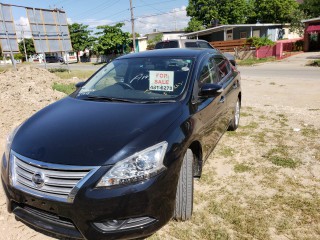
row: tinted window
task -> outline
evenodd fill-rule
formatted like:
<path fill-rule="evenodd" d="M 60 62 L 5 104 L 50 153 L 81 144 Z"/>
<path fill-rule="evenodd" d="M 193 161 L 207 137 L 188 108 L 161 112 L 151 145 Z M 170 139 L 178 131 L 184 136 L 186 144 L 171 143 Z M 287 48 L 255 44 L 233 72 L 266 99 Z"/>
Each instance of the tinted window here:
<path fill-rule="evenodd" d="M 202 85 L 206 83 L 216 83 L 220 80 L 219 79 L 217 76 L 216 68 L 212 57 L 211 57 L 206 60 L 205 60 L 203 64 L 200 72 L 199 83 L 199 87 L 200 89 Z"/>
<path fill-rule="evenodd" d="M 156 44 L 155 49 L 170 48 L 178 48 L 179 46 L 178 41 L 162 41 L 164 42 L 160 42 Z"/>
<path fill-rule="evenodd" d="M 212 49 L 213 48 L 209 43 L 200 41 L 199 40 L 198 44 L 200 48 L 208 48 Z"/>
<path fill-rule="evenodd" d="M 226 76 L 228 75 L 231 70 L 231 68 L 228 60 L 221 58 L 215 58 L 214 60 L 217 66 L 217 67 L 221 80 Z"/>
<path fill-rule="evenodd" d="M 198 48 L 198 46 L 196 42 L 185 42 L 185 47 L 188 48 Z"/>

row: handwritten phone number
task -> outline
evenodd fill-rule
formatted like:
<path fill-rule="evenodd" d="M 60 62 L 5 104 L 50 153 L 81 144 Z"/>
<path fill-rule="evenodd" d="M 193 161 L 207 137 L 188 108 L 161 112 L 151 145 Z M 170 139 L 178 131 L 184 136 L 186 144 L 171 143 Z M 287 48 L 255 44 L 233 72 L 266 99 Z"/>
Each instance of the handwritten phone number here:
<path fill-rule="evenodd" d="M 159 91 L 173 91 L 173 87 L 171 86 L 150 86 L 149 90 L 150 88 L 150 90 Z"/>

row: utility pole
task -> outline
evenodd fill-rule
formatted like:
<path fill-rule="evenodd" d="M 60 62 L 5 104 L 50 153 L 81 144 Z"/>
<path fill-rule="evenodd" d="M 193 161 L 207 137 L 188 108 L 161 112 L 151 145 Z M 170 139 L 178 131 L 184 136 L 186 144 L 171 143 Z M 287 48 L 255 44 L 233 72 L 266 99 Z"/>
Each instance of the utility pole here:
<path fill-rule="evenodd" d="M 174 8 L 174 17 L 175 27 L 175 31 L 177 31 L 177 22 L 176 11 Z"/>
<path fill-rule="evenodd" d="M 131 15 L 132 31 L 133 45 L 133 49 L 134 53 L 136 51 L 135 44 L 135 37 L 134 22 L 134 17 L 133 13 L 132 0 L 130 0 L 130 9 Z"/>
<path fill-rule="evenodd" d="M 26 25 L 18 24 L 16 25 L 21 27 L 21 36 L 23 43 L 24 48 L 24 52 L 26 60 L 27 63 L 28 59 L 26 51 L 25 40 L 24 35 L 24 31 L 23 27 L 26 26 L 28 25 Z"/>

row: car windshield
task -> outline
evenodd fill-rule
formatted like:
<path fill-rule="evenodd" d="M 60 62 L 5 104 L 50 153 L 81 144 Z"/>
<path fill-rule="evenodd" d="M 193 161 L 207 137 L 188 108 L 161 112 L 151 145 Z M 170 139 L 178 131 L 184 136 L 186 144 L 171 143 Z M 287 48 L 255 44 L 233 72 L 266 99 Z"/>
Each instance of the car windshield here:
<path fill-rule="evenodd" d="M 143 102 L 166 101 L 170 101 L 178 99 L 182 94 L 186 87 L 194 60 L 191 58 L 161 57 L 147 58 L 124 58 L 115 60 L 102 68 L 78 91 L 76 98 L 87 100 L 108 101 L 124 101 Z"/>

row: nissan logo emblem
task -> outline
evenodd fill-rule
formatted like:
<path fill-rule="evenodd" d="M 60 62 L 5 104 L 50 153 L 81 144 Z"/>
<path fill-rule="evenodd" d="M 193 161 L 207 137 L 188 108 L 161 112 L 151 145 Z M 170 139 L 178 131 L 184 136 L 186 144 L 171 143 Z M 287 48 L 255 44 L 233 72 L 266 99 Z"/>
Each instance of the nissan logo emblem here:
<path fill-rule="evenodd" d="M 40 188 L 44 185 L 45 181 L 44 174 L 40 172 L 37 172 L 33 174 L 32 179 L 32 183 L 33 183 L 35 187 Z"/>

